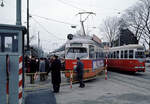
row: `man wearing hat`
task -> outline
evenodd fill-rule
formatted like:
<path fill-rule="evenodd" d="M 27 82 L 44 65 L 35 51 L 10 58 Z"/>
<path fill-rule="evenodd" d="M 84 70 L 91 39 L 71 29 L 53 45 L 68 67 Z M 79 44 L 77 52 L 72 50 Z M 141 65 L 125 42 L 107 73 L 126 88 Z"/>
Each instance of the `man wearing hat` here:
<path fill-rule="evenodd" d="M 58 93 L 60 88 L 61 78 L 61 71 L 60 73 L 61 67 L 61 63 L 59 59 L 58 60 L 58 56 L 54 55 L 52 59 L 53 59 L 52 64 L 51 62 L 51 66 L 48 71 L 47 74 L 51 71 L 51 77 L 53 86 L 53 90 L 55 90 L 52 92 L 57 93 Z"/>

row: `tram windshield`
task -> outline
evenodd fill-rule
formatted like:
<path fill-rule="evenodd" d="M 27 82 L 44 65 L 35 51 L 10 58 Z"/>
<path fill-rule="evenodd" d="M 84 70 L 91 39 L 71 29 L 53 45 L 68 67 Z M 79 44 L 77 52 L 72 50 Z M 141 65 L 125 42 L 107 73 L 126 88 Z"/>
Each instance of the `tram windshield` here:
<path fill-rule="evenodd" d="M 135 58 L 145 58 L 145 55 L 143 51 L 139 51 L 135 52 Z"/>
<path fill-rule="evenodd" d="M 73 47 L 71 48 L 69 48 L 67 53 L 66 58 L 76 59 L 77 57 L 82 58 L 87 58 L 88 56 L 87 49 L 86 48 L 82 48 L 76 47 L 77 48 Z"/>

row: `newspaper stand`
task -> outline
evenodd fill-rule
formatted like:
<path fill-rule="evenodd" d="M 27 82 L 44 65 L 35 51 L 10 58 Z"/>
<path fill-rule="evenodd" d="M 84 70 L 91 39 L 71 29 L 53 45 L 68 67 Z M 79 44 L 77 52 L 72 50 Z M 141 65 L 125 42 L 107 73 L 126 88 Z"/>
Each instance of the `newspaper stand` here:
<path fill-rule="evenodd" d="M 24 104 L 23 87 L 22 88 L 23 82 L 22 78 L 23 74 L 23 50 L 23 36 L 25 31 L 25 27 L 13 25 L 8 25 L 0 24 L 0 104 Z"/>

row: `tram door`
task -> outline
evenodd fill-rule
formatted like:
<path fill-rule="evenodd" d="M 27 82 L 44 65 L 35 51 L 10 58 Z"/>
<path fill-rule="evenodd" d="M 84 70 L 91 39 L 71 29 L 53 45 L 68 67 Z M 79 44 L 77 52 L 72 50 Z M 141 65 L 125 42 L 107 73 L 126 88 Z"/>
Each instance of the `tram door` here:
<path fill-rule="evenodd" d="M 23 31 L 23 27 L 17 26 L 4 25 L 0 25 L 0 104 L 23 104 L 23 90 L 22 83 L 23 85 L 22 77 L 23 73 L 22 75 L 23 70 L 22 65 L 23 58 L 22 57 L 22 41 Z"/>

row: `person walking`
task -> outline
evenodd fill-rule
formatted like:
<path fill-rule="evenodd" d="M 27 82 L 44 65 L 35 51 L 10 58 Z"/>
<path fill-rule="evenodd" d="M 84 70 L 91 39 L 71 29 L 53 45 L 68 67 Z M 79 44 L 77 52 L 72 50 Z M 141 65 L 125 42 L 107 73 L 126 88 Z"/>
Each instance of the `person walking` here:
<path fill-rule="evenodd" d="M 51 70 L 51 76 L 53 87 L 53 91 L 54 93 L 58 93 L 60 88 L 61 78 L 61 71 L 60 73 L 61 67 L 61 63 L 59 59 L 58 60 L 58 56 L 54 55 L 52 59 L 53 60 L 51 64 L 51 68 L 50 66 L 48 73 L 47 71 L 47 75 Z"/>
<path fill-rule="evenodd" d="M 84 81 L 83 83 L 83 79 L 84 69 L 83 71 L 84 67 L 84 64 L 81 62 L 79 57 L 77 57 L 77 67 L 76 68 L 78 80 L 80 84 L 80 86 L 78 87 L 84 88 L 85 86 Z"/>
<path fill-rule="evenodd" d="M 40 72 L 45 72 L 45 62 L 44 58 L 40 58 L 40 62 L 39 69 Z M 40 79 L 41 81 L 45 81 L 45 77 L 44 73 L 41 73 L 40 75 Z"/>

